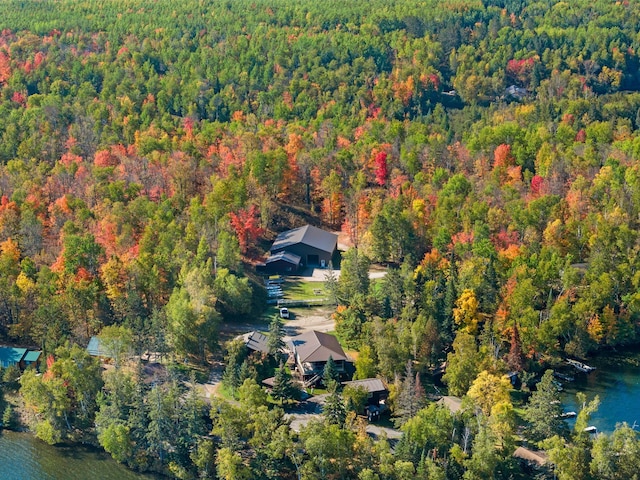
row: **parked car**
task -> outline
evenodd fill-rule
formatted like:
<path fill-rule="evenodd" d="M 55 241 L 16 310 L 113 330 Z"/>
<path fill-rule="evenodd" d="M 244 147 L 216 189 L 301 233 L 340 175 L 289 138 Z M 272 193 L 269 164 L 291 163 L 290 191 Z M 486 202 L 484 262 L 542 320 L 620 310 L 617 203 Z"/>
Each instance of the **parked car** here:
<path fill-rule="evenodd" d="M 286 307 L 282 307 L 279 311 L 280 317 L 284 319 L 288 319 L 290 318 L 290 314 L 287 308 Z"/>

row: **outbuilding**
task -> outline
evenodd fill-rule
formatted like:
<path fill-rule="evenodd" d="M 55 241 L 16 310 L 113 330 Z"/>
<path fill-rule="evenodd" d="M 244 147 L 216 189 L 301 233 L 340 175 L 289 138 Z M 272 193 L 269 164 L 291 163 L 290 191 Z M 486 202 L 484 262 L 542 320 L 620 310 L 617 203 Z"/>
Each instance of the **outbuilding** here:
<path fill-rule="evenodd" d="M 332 259 L 337 247 L 338 236 L 335 234 L 310 225 L 300 227 L 280 233 L 276 238 L 270 249 L 270 256 L 266 263 L 267 265 L 271 262 L 282 261 L 292 264 L 299 258 L 298 266 L 315 267 L 319 267 L 323 268 L 328 266 Z M 282 253 L 287 253 L 290 257 L 286 258 L 277 256 Z"/>
<path fill-rule="evenodd" d="M 380 406 L 381 404 L 385 404 L 389 394 L 389 390 L 383 381 L 378 378 L 369 378 L 365 379 L 355 380 L 344 382 L 341 384 L 346 387 L 348 386 L 356 388 L 361 388 L 367 391 L 368 395 L 367 402 L 367 406 Z"/>
<path fill-rule="evenodd" d="M 279 252 L 269 256 L 265 262 L 264 271 L 268 274 L 272 274 L 276 273 L 280 274 L 293 274 L 299 271 L 302 259 L 300 256 L 290 252 L 284 251 Z"/>

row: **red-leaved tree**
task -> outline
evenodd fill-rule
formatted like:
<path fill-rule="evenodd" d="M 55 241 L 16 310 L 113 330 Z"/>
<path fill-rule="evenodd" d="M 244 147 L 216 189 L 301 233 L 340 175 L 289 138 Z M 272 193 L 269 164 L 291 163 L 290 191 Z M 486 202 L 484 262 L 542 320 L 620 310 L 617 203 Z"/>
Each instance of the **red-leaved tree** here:
<path fill-rule="evenodd" d="M 388 175 L 387 160 L 387 153 L 383 151 L 376 154 L 375 159 L 375 177 L 376 183 L 380 186 L 384 186 L 386 183 Z"/>
<path fill-rule="evenodd" d="M 238 238 L 240 248 L 242 253 L 246 253 L 249 246 L 255 242 L 258 236 L 262 234 L 263 230 L 260 226 L 260 217 L 258 208 L 255 204 L 246 209 L 241 209 L 237 212 L 230 212 L 229 214 L 230 222 L 236 233 Z"/>

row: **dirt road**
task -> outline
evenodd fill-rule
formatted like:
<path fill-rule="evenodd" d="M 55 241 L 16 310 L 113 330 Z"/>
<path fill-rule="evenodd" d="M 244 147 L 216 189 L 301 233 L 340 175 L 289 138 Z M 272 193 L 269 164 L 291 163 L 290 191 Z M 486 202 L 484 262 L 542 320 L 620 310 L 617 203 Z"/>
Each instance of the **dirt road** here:
<path fill-rule="evenodd" d="M 287 335 L 285 341 L 292 336 L 299 335 L 313 330 L 321 332 L 327 332 L 335 330 L 335 321 L 331 318 L 334 311 L 333 307 L 304 308 L 290 308 L 291 319 L 284 321 L 284 328 Z"/>

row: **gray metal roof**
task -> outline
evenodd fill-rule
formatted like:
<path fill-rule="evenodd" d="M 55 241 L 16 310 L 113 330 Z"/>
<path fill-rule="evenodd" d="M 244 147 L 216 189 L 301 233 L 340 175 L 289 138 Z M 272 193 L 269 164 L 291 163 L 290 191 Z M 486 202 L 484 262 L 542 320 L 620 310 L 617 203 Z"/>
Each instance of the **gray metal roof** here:
<path fill-rule="evenodd" d="M 310 246 L 326 252 L 332 253 L 336 249 L 338 236 L 332 233 L 310 225 L 301 227 L 280 233 L 275 240 L 271 248 L 271 252 L 282 250 L 296 244 L 302 244 Z"/>
<path fill-rule="evenodd" d="M 242 335 L 242 337 L 247 347 L 252 350 L 261 352 L 268 353 L 267 338 L 264 334 L 256 331 L 252 331 Z"/>
<path fill-rule="evenodd" d="M 345 382 L 341 382 L 344 386 L 359 387 L 366 389 L 370 393 L 381 392 L 388 391 L 384 383 L 381 379 L 377 378 L 367 378 L 369 379 L 364 379 Z"/>
<path fill-rule="evenodd" d="M 327 362 L 330 356 L 334 361 L 347 360 L 348 359 L 338 341 L 334 336 L 325 333 L 312 331 L 292 338 L 289 342 L 292 351 L 297 353 L 300 362 Z"/>
<path fill-rule="evenodd" d="M 266 259 L 265 263 L 267 264 L 272 263 L 276 261 L 282 260 L 297 266 L 300 265 L 301 257 L 293 253 L 284 251 L 281 251 L 271 255 Z"/>

